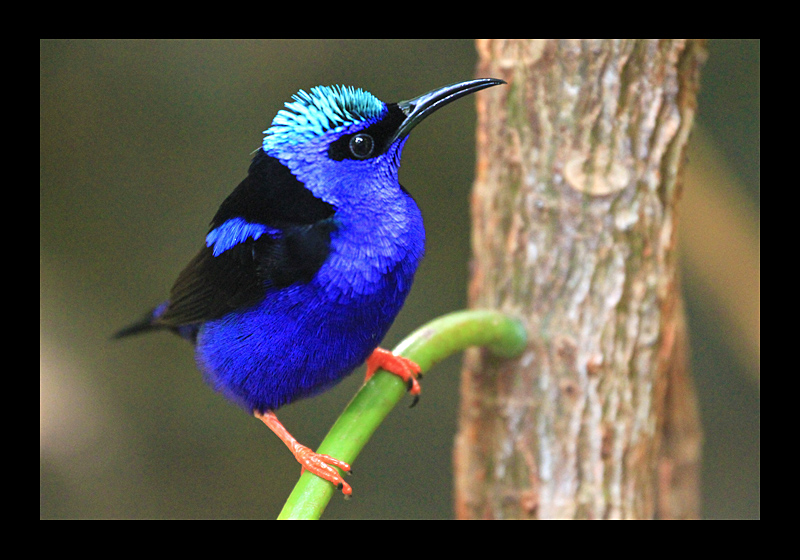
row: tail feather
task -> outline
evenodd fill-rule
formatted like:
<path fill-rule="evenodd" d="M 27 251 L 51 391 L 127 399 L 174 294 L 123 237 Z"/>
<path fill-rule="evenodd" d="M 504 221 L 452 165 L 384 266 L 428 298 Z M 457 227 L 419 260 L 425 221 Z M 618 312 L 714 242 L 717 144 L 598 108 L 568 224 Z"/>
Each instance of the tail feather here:
<path fill-rule="evenodd" d="M 117 339 L 149 332 L 157 330 L 168 330 L 195 344 L 199 328 L 199 324 L 191 324 L 175 326 L 162 324 L 164 323 L 157 321 L 165 312 L 170 302 L 164 302 L 146 314 L 139 320 L 121 329 L 112 335 L 111 339 Z"/>
<path fill-rule="evenodd" d="M 121 329 L 112 335 L 112 339 L 118 339 L 134 335 L 162 329 L 165 327 L 156 323 L 156 319 L 162 314 L 166 304 L 162 304 L 150 311 L 139 320 Z"/>

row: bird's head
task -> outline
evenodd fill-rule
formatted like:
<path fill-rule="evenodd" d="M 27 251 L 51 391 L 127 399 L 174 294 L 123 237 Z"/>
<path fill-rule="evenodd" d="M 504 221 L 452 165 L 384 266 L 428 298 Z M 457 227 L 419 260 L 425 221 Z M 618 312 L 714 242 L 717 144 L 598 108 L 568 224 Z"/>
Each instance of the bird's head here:
<path fill-rule="evenodd" d="M 317 86 L 307 91 L 300 90 L 274 118 L 271 125 L 265 132 L 262 148 L 265 153 L 279 159 L 316 196 L 336 206 L 346 202 L 342 197 L 350 199 L 380 195 L 380 189 L 390 184 L 397 185 L 397 176 L 402 148 L 410 131 L 425 118 L 443 106 L 461 97 L 504 82 L 496 79 L 476 79 L 439 88 L 410 100 L 386 104 L 367 91 L 349 86 Z M 376 192 L 359 192 L 363 189 L 371 189 Z"/>

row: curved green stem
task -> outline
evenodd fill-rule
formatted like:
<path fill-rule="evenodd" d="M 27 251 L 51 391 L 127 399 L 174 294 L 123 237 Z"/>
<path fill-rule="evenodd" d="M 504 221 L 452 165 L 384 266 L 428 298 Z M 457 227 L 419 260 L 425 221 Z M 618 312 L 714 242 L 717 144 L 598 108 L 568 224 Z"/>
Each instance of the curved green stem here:
<path fill-rule="evenodd" d="M 392 352 L 414 360 L 425 373 L 437 362 L 470 346 L 485 346 L 498 357 L 516 357 L 524 350 L 527 338 L 524 328 L 518 320 L 498 312 L 485 310 L 468 310 L 451 313 L 438 318 L 419 328 L 398 345 Z M 380 370 L 358 392 L 337 420 L 320 446 L 318 452 L 330 455 L 351 464 L 382 421 L 406 393 L 406 386 L 398 377 Z M 300 478 L 277 519 L 318 519 L 336 490 L 332 484 L 306 471 Z"/>

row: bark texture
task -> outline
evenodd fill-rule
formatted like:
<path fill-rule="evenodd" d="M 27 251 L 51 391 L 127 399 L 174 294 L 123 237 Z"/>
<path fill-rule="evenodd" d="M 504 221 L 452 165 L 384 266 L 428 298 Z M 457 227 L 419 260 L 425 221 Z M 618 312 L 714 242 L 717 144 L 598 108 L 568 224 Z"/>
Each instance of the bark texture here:
<path fill-rule="evenodd" d="M 529 347 L 519 360 L 503 363 L 476 349 L 465 356 L 459 431 L 455 449 L 457 517 L 464 518 L 624 518 L 695 517 L 698 513 L 697 486 L 700 434 L 692 384 L 685 367 L 686 342 L 676 265 L 676 208 L 685 149 L 694 116 L 699 67 L 706 53 L 702 42 L 689 40 L 483 40 L 478 43 L 480 76 L 503 78 L 509 83 L 478 94 L 478 162 L 472 202 L 473 258 L 469 295 L 471 307 L 499 309 L 524 319 L 530 336 Z"/>

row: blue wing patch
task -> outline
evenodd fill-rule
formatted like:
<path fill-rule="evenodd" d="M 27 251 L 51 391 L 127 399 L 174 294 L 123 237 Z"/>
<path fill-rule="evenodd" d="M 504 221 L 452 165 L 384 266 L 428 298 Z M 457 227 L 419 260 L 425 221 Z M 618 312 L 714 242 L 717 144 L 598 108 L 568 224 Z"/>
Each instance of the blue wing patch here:
<path fill-rule="evenodd" d="M 231 218 L 209 232 L 206 238 L 206 246 L 212 249 L 213 256 L 217 257 L 226 251 L 250 238 L 256 240 L 265 234 L 275 238 L 281 236 L 281 231 L 262 224 L 248 222 L 242 218 Z"/>

